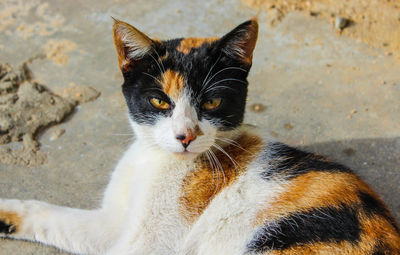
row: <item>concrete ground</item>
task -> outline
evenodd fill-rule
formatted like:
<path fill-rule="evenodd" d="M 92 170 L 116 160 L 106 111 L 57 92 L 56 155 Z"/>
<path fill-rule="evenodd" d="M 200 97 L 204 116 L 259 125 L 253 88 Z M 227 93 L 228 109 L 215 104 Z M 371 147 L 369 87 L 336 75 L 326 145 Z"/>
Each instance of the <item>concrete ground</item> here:
<path fill-rule="evenodd" d="M 126 111 L 120 88 L 122 78 L 119 73 L 111 34 L 112 16 L 129 22 L 154 37 L 165 38 L 188 36 L 208 36 L 221 35 L 258 12 L 244 6 L 238 1 L 211 0 L 207 1 L 163 0 L 67 1 L 58 0 L 46 1 L 31 0 L 7 1 L 3 3 L 14 14 L 7 22 L 0 21 L 0 62 L 6 62 L 16 65 L 35 55 L 46 52 L 46 44 L 52 40 L 75 46 L 65 50 L 61 60 L 50 57 L 36 60 L 29 65 L 35 79 L 57 93 L 72 82 L 78 85 L 89 85 L 101 92 L 101 96 L 95 101 L 78 106 L 73 114 L 60 124 L 43 130 L 38 136 L 41 148 L 48 156 L 47 164 L 37 167 L 23 167 L 12 165 L 0 165 L 0 198 L 38 199 L 61 205 L 92 209 L 97 206 L 112 169 L 133 138 L 126 119 Z M 268 14 L 261 12 L 260 17 L 260 35 L 254 58 L 253 68 L 249 79 L 250 83 L 246 122 L 260 126 L 269 134 L 289 144 L 327 155 L 334 159 L 351 167 L 379 193 L 399 223 L 400 214 L 400 61 L 395 57 L 351 39 L 337 36 L 328 21 L 298 13 L 291 13 L 273 29 L 266 26 L 263 22 Z M 67 254 L 53 248 L 21 241 L 0 240 L 0 255 L 19 254 Z M 50 142 L 50 136 L 59 129 L 65 129 L 65 134 Z M 262 111 L 254 111 L 254 104 L 263 104 L 266 108 Z"/>

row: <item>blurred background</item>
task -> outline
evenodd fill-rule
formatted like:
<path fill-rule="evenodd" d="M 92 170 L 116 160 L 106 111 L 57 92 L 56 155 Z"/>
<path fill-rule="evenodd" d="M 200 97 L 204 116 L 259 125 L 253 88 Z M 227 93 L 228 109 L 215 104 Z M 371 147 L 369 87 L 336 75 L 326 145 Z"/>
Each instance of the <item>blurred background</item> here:
<path fill-rule="evenodd" d="M 197 1 L 175 0 L 165 1 L 157 0 L 71 1 L 51 0 L 0 0 L 0 198 L 38 199 L 61 205 L 85 208 L 95 208 L 102 196 L 102 192 L 117 161 L 134 138 L 128 124 L 125 104 L 120 88 L 122 81 L 112 40 L 112 16 L 130 23 L 151 36 L 163 39 L 192 36 L 220 36 L 254 15 L 259 14 L 260 31 L 251 72 L 246 122 L 262 127 L 267 134 L 291 145 L 326 155 L 352 168 L 378 192 L 389 207 L 396 219 L 400 222 L 400 2 L 396 0 L 317 0 L 313 1 L 277 0 L 219 0 Z M 67 254 L 55 249 L 32 243 L 0 240 L 0 254 Z"/>

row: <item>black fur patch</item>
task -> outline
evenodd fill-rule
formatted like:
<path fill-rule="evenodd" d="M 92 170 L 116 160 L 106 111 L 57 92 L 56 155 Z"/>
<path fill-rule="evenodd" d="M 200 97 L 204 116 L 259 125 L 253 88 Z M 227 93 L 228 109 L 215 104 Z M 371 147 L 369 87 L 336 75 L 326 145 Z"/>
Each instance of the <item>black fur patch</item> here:
<path fill-rule="evenodd" d="M 376 248 L 375 248 L 373 253 L 371 254 L 374 255 L 386 255 L 388 254 L 386 250 L 384 249 L 381 248 L 383 247 L 378 247 Z"/>
<path fill-rule="evenodd" d="M 362 204 L 362 206 L 367 215 L 371 216 L 375 214 L 384 215 L 388 214 L 387 213 L 387 211 L 382 205 L 382 204 L 369 194 L 364 192 L 359 192 L 359 195 L 358 195 Z"/>
<path fill-rule="evenodd" d="M 356 243 L 360 237 L 361 229 L 356 210 L 344 205 L 340 208 L 330 207 L 318 208 L 305 212 L 294 213 L 287 217 L 283 218 L 277 222 L 274 222 L 266 225 L 257 231 L 252 241 L 247 246 L 249 252 L 261 253 L 272 249 L 281 250 L 287 249 L 293 246 L 308 244 L 316 242 L 335 242 L 346 241 Z"/>
<path fill-rule="evenodd" d="M 307 152 L 303 151 L 293 148 L 281 143 L 276 142 L 268 145 L 266 150 L 268 162 L 268 168 L 262 173 L 262 177 L 266 179 L 277 174 L 282 174 L 288 178 L 293 178 L 311 171 L 342 172 L 351 172 L 350 169 L 340 164 L 330 161 L 322 156 Z"/>
<path fill-rule="evenodd" d="M 392 248 L 387 245 L 384 244 L 378 241 L 378 243 L 374 248 L 372 255 L 392 255 L 397 254 L 399 253 L 395 253 Z"/>
<path fill-rule="evenodd" d="M 161 117 L 171 115 L 175 103 L 162 91 L 157 79 L 162 81 L 162 73 L 168 69 L 179 73 L 184 76 L 186 90 L 191 97 L 192 105 L 196 108 L 199 119 L 205 118 L 211 121 L 219 130 L 228 130 L 239 126 L 243 120 L 247 91 L 247 76 L 251 65 L 243 63 L 240 59 L 236 59 L 228 54 L 224 53 L 224 45 L 230 38 L 224 37 L 223 41 L 219 40 L 211 43 L 206 43 L 197 48 L 192 49 L 187 55 L 176 50 L 182 39 L 176 39 L 154 44 L 153 49 L 149 54 L 141 59 L 135 67 L 124 73 L 123 93 L 133 120 L 139 123 L 153 125 Z M 155 109 L 149 102 L 150 97 L 158 97 L 171 105 L 171 109 L 167 110 Z M 202 108 L 203 103 L 213 98 L 222 98 L 221 104 L 216 110 L 206 110 Z M 234 41 L 237 36 L 234 29 L 229 35 Z M 160 56 L 162 60 L 158 61 Z"/>
<path fill-rule="evenodd" d="M 395 221 L 383 204 L 367 193 L 363 192 L 359 192 L 359 196 L 361 203 L 361 205 L 365 213 L 370 217 L 374 217 L 375 215 L 379 215 L 383 217 L 388 220 L 398 233 L 400 233 L 399 229 L 396 224 Z"/>
<path fill-rule="evenodd" d="M 0 233 L 9 234 L 11 234 L 15 232 L 16 230 L 14 226 L 12 225 L 7 224 L 2 221 L 0 221 Z"/>

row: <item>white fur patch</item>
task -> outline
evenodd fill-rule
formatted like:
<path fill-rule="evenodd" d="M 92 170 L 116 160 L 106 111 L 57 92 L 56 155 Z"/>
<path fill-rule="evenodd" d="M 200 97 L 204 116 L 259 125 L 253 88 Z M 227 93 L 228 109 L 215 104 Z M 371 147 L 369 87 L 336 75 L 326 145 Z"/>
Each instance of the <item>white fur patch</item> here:
<path fill-rule="evenodd" d="M 154 127 L 147 127 L 153 131 L 149 132 L 146 132 L 146 135 L 152 135 L 148 133 L 153 133 L 155 143 L 162 148 L 171 153 L 181 153 L 185 151 L 185 149 L 176 137 L 177 135 L 184 134 L 188 129 L 195 130 L 196 126 L 198 126 L 203 134 L 198 136 L 195 140 L 190 143 L 186 150 L 192 153 L 198 154 L 203 152 L 210 148 L 215 141 L 217 131 L 216 127 L 212 126 L 210 122 L 206 120 L 199 121 L 197 114 L 188 97 L 184 92 L 175 103 L 175 107 L 171 117 L 161 118 Z"/>

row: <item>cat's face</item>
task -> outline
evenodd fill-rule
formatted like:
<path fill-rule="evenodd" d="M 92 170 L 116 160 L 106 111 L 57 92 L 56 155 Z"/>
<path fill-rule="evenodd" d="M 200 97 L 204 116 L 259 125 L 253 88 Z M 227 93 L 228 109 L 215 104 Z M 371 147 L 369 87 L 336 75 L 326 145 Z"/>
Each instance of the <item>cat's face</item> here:
<path fill-rule="evenodd" d="M 202 153 L 215 146 L 220 134 L 233 129 L 240 125 L 243 119 L 247 92 L 247 75 L 251 66 L 252 56 L 257 37 L 258 27 L 256 20 L 250 20 L 240 25 L 222 38 L 191 38 L 163 41 L 151 39 L 127 23 L 116 20 L 113 28 L 115 45 L 118 53 L 119 64 L 124 77 L 123 92 L 128 106 L 132 124 L 139 139 L 145 139 L 149 146 L 156 146 L 172 153 L 189 157 Z"/>

